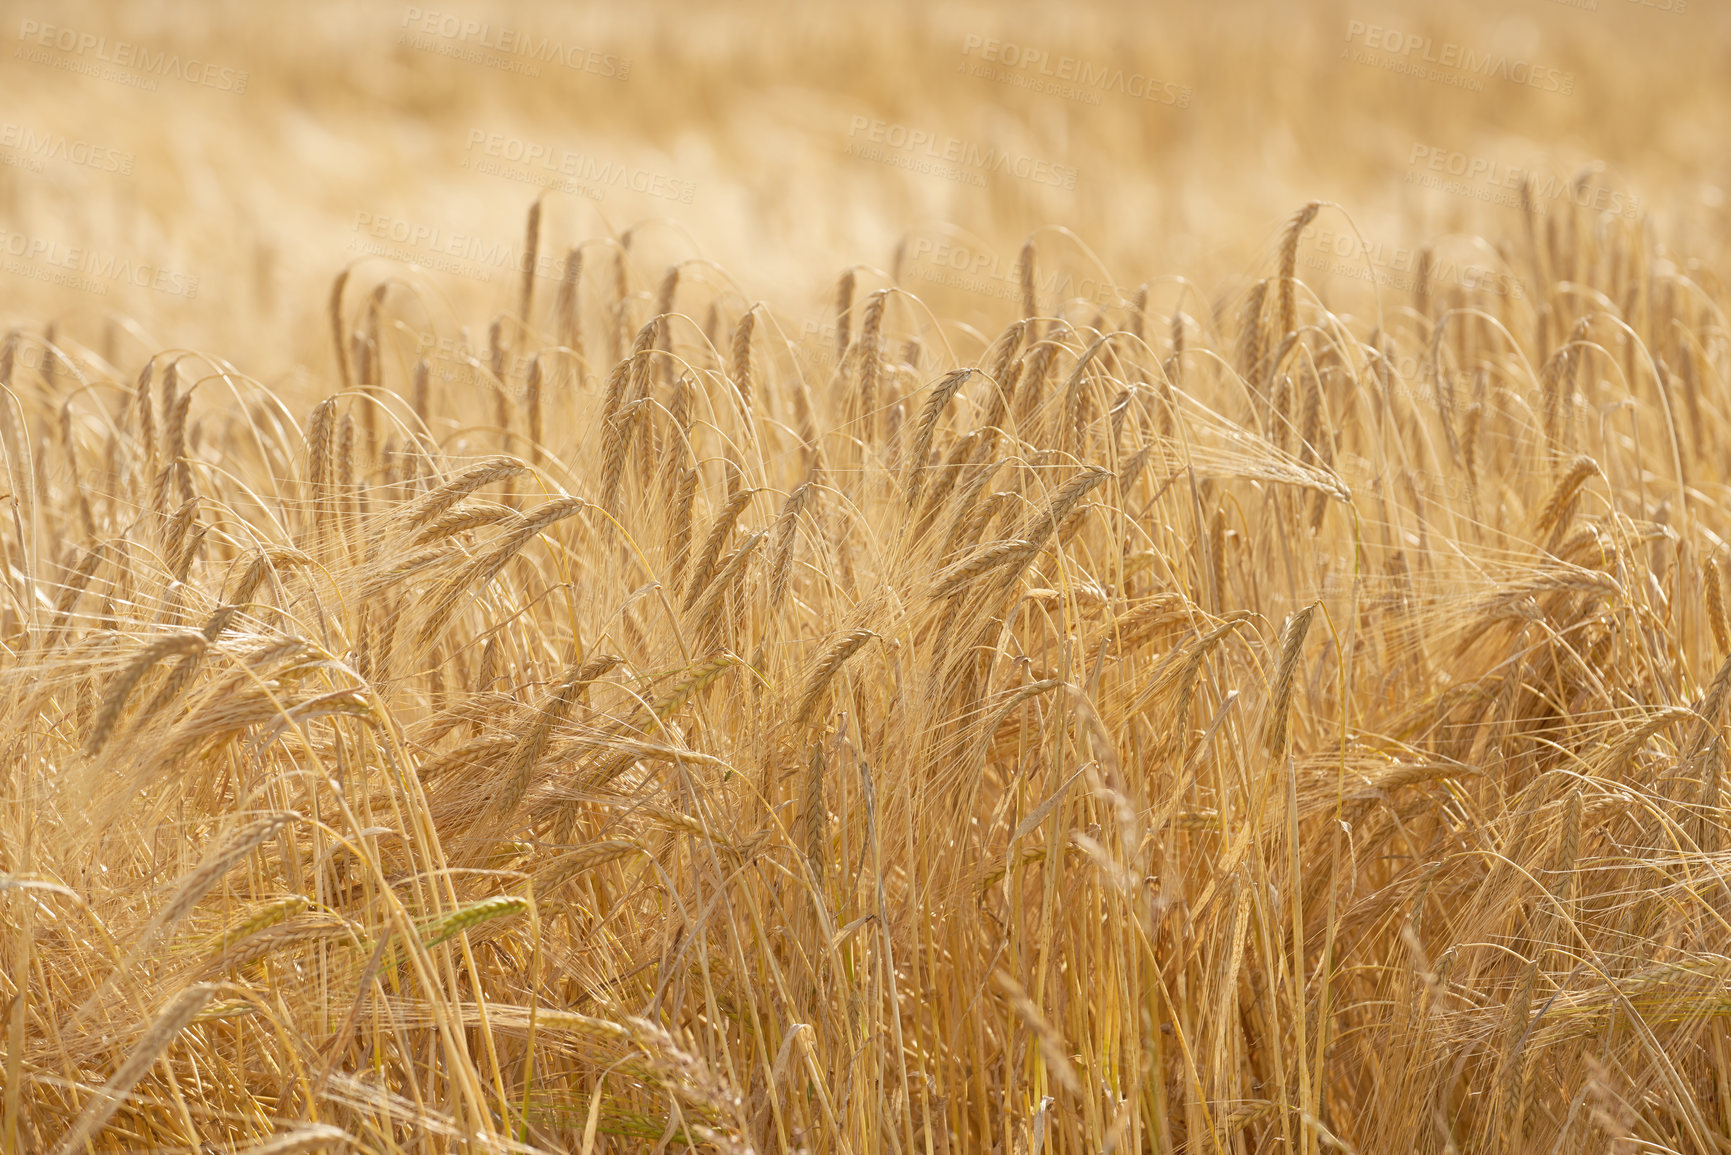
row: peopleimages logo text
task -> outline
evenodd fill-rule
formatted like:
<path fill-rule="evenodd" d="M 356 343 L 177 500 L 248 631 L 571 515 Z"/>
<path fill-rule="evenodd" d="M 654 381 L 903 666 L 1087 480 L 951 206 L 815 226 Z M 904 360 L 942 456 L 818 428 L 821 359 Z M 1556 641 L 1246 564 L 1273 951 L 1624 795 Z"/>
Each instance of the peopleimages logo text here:
<path fill-rule="evenodd" d="M 1069 190 L 1076 188 L 1077 169 L 1022 154 L 1012 154 L 993 147 L 955 137 L 945 137 L 928 130 L 856 115 L 850 122 L 850 152 L 865 156 L 869 146 L 885 146 L 893 153 L 927 160 L 938 165 L 954 165 L 999 175 L 1005 175 Z M 871 155 L 868 159 L 886 160 L 885 156 Z"/>
<path fill-rule="evenodd" d="M 607 187 L 626 188 L 647 195 L 689 204 L 694 196 L 696 184 L 645 169 L 632 167 L 559 146 L 475 128 L 468 133 L 464 167 L 489 174 L 513 177 L 518 175 L 499 165 L 487 163 L 486 158 L 495 158 L 530 170 L 539 169 L 555 177 L 569 177 L 574 184 L 563 191 L 579 191 L 583 185 L 595 190 Z"/>
<path fill-rule="evenodd" d="M 195 276 L 110 253 L 18 232 L 0 230 L 0 254 L 15 259 L 5 261 L 5 271 L 42 280 L 46 280 L 100 295 L 106 293 L 106 283 L 123 284 L 190 299 L 198 296 L 199 279 Z"/>
<path fill-rule="evenodd" d="M 1536 64 L 1499 53 L 1485 52 L 1450 41 L 1438 42 L 1432 37 L 1354 20 L 1348 23 L 1346 38 L 1349 47 L 1342 50 L 1342 57 L 1348 56 L 1352 45 L 1357 44 L 1370 51 L 1386 53 L 1416 66 L 1427 65 L 1471 76 L 1499 79 L 1516 84 L 1565 95 L 1572 95 L 1576 78 L 1572 72 Z"/>
<path fill-rule="evenodd" d="M 1147 74 L 1067 55 L 1054 55 L 1046 50 L 971 34 L 964 39 L 963 56 L 977 55 L 981 61 L 1028 73 L 1056 81 L 1182 108 L 1190 107 L 1192 91 L 1189 87 L 1157 79 Z"/>
<path fill-rule="evenodd" d="M 1642 203 L 1638 196 L 1599 184 L 1580 184 L 1558 177 L 1507 165 L 1493 159 L 1415 142 L 1411 150 L 1406 183 L 1507 206 L 1522 205 L 1521 189 L 1527 189 L 1527 202 L 1540 209 L 1549 201 L 1566 200 L 1576 206 L 1633 220 L 1640 219 Z"/>
<path fill-rule="evenodd" d="M 190 84 L 238 94 L 245 92 L 249 76 L 247 71 L 213 65 L 164 50 L 154 51 L 148 47 L 126 41 L 110 41 L 104 36 L 24 18 L 17 39 L 26 43 L 149 75 L 176 78 Z"/>
<path fill-rule="evenodd" d="M 1418 273 L 1423 263 L 1419 249 L 1402 246 L 1390 246 L 1380 241 L 1363 241 L 1354 233 L 1307 229 L 1304 236 L 1314 241 L 1314 248 L 1301 259 L 1305 267 L 1349 278 L 1367 280 L 1384 287 L 1413 291 L 1418 288 Z M 1466 289 L 1515 298 L 1524 297 L 1524 291 L 1518 279 L 1503 269 L 1476 263 L 1462 264 L 1434 254 L 1427 267 L 1427 276 L 1433 284 L 1457 284 Z"/>
<path fill-rule="evenodd" d="M 356 212 L 348 250 L 484 282 L 495 282 L 494 271 L 516 274 L 531 269 L 536 276 L 555 280 L 563 276 L 565 256 L 557 251 L 539 253 L 531 266 L 528 254 L 509 241 L 490 240 L 475 234 L 452 232 L 433 224 L 361 210 Z"/>
<path fill-rule="evenodd" d="M 917 279 L 1007 301 L 1021 301 L 1023 294 L 1022 271 L 1018 261 L 988 250 L 976 248 L 941 237 L 920 236 L 905 249 L 905 268 L 898 259 L 898 265 L 907 279 Z M 1043 299 L 1072 300 L 1080 298 L 1102 307 L 1119 301 L 1117 285 L 1085 274 L 1079 278 L 1067 270 L 1038 268 L 1034 280 L 1036 294 Z"/>
<path fill-rule="evenodd" d="M 9 121 L 0 123 L 0 149 L 14 150 L 33 161 L 50 160 L 128 176 L 133 172 L 134 154 L 55 133 L 37 130 Z"/>
<path fill-rule="evenodd" d="M 407 7 L 401 25 L 408 32 L 439 38 L 457 44 L 488 50 L 509 57 L 519 56 L 541 63 L 557 63 L 570 69 L 619 80 L 628 80 L 632 64 L 631 60 L 530 32 L 416 7 Z"/>
<path fill-rule="evenodd" d="M 359 211 L 352 227 L 352 231 L 445 257 L 453 257 L 479 265 L 505 269 L 519 269 L 519 260 L 515 246 L 511 242 L 491 241 L 472 234 L 449 232 L 438 226 Z"/>

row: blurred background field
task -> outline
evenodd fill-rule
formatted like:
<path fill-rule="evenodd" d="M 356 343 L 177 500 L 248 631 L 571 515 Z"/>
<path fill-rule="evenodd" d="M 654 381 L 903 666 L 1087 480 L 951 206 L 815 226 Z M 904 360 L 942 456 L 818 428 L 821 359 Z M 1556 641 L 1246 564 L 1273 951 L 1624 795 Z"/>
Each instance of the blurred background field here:
<path fill-rule="evenodd" d="M 1077 282 L 1105 277 L 1125 291 L 1152 277 L 1187 276 L 1209 296 L 1246 282 L 1271 260 L 1281 220 L 1308 199 L 1338 202 L 1367 241 L 1393 252 L 1445 234 L 1510 232 L 1518 220 L 1510 169 L 1564 181 L 1598 161 L 1666 243 L 1691 235 L 1690 255 L 1712 261 L 1725 233 L 1728 12 L 1703 0 L 1598 0 L 1594 8 L 1530 0 L 1509 4 L 1105 4 L 1088 6 L 927 4 L 455 5 L 6 5 L 7 124 L 134 157 L 125 175 L 54 159 L 0 169 L 0 219 L 10 232 L 174 270 L 222 307 L 186 309 L 180 296 L 113 284 L 104 296 L 52 291 L 13 271 L 2 306 L 22 314 L 53 310 L 76 332 L 114 309 L 137 317 L 160 342 L 246 351 L 253 372 L 316 364 L 323 289 L 366 246 L 444 270 L 430 281 L 457 317 L 507 302 L 515 280 L 496 258 L 522 246 L 522 216 L 539 183 L 564 184 L 547 198 L 548 248 L 640 225 L 639 260 L 650 277 L 672 259 L 702 255 L 725 269 L 748 300 L 766 300 L 803 322 L 848 264 L 891 270 L 899 244 L 922 249 L 903 277 L 941 313 L 988 327 L 1014 314 L 1013 265 L 1022 240 L 1040 226 L 1068 226 L 1077 240 L 1051 249 Z M 1354 60 L 1368 49 L 1359 25 L 1420 37 L 1570 76 L 1568 95 L 1492 75 L 1478 92 Z M 70 70 L 100 64 L 98 47 L 60 51 L 68 30 L 245 73 L 244 93 L 124 68 L 119 81 Z M 1004 169 L 953 162 L 931 173 L 898 166 L 939 158 L 948 143 L 1013 158 Z M 1471 165 L 1463 190 L 1423 184 Z M 919 132 L 938 144 L 887 145 Z M 535 58 L 551 42 L 564 60 Z"/>

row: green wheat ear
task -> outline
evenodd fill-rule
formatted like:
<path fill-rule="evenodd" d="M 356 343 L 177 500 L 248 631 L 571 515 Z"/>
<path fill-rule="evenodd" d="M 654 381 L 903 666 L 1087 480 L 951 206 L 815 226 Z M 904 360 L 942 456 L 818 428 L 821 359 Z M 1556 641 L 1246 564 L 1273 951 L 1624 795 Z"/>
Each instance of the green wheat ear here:
<path fill-rule="evenodd" d="M 310 899 L 301 895 L 292 895 L 264 905 L 239 925 L 226 929 L 212 940 L 212 947 L 219 953 L 232 945 L 304 911 L 313 905 Z"/>
<path fill-rule="evenodd" d="M 496 919 L 515 916 L 526 911 L 529 906 L 528 899 L 517 896 L 502 895 L 480 900 L 440 916 L 422 928 L 423 945 L 429 949 L 456 935 Z"/>

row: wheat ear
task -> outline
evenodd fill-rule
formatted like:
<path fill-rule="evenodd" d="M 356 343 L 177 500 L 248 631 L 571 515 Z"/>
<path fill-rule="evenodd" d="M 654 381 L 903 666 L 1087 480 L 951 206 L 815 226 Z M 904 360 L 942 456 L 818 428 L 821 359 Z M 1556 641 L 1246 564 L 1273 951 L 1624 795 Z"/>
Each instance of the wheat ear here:
<path fill-rule="evenodd" d="M 131 693 L 138 683 L 159 662 L 173 656 L 201 652 L 208 643 L 200 633 L 178 633 L 161 638 L 136 656 L 110 687 L 84 746 L 86 754 L 94 755 L 100 751 L 111 735 Z"/>
<path fill-rule="evenodd" d="M 1288 735 L 1288 718 L 1292 689 L 1305 638 L 1309 630 L 1316 606 L 1312 603 L 1290 616 L 1282 632 L 1280 654 L 1270 696 L 1266 745 L 1270 757 L 1277 762 L 1285 757 Z"/>
<path fill-rule="evenodd" d="M 842 665 L 869 640 L 878 635 L 866 628 L 856 628 L 840 637 L 827 648 L 814 664 L 794 715 L 795 729 L 803 729 L 821 702 L 824 691 Z"/>
<path fill-rule="evenodd" d="M 743 315 L 736 326 L 731 343 L 730 356 L 730 375 L 737 390 L 743 413 L 748 419 L 751 412 L 753 391 L 753 380 L 751 356 L 751 345 L 755 324 L 755 307 Z"/>
<path fill-rule="evenodd" d="M 538 257 L 542 204 L 538 197 L 530 206 L 527 216 L 519 297 L 518 318 L 526 327 L 530 323 L 535 275 Z"/>
<path fill-rule="evenodd" d="M 1297 252 L 1303 230 L 1313 222 L 1322 206 L 1321 202 L 1312 201 L 1295 215 L 1289 223 L 1284 236 L 1281 250 L 1278 310 L 1278 331 L 1282 339 L 1296 330 L 1296 313 L 1294 297 Z"/>

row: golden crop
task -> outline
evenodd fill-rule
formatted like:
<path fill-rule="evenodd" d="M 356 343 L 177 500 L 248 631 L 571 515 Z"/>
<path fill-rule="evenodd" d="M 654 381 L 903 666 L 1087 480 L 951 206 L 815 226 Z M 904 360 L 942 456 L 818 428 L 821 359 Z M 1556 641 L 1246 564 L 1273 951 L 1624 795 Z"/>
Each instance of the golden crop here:
<path fill-rule="evenodd" d="M 1352 5 L 666 6 L 39 5 L 0 24 L 0 943 L 0 1151 L 739 1152 L 1718 1152 L 1731 1145 L 1731 862 L 1723 789 L 1731 652 L 1725 585 L 1731 518 L 1727 13 L 1698 0 Z"/>

